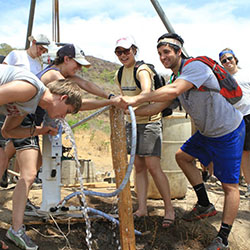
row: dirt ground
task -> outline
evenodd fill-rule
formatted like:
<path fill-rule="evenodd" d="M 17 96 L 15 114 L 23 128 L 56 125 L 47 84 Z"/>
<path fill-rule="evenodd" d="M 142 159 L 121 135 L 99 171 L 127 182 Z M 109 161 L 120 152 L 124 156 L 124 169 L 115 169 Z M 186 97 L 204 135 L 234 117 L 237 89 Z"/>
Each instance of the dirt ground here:
<path fill-rule="evenodd" d="M 148 206 L 149 216 L 135 220 L 135 229 L 143 233 L 142 236 L 136 236 L 136 249 L 181 250 L 196 250 L 203 249 L 214 238 L 220 225 L 223 207 L 223 193 L 219 182 L 206 182 L 207 188 L 210 200 L 215 206 L 218 212 L 216 216 L 201 221 L 193 222 L 186 222 L 181 219 L 184 212 L 192 208 L 196 200 L 195 194 L 189 185 L 184 199 L 172 200 L 176 214 L 176 219 L 174 225 L 167 229 L 161 228 L 162 217 L 164 212 L 162 200 L 148 199 Z M 39 246 L 40 250 L 72 249 L 73 250 L 88 249 L 85 239 L 85 223 L 82 218 L 74 219 L 76 218 L 66 219 L 59 217 L 54 221 L 52 217 L 46 220 L 37 217 L 25 216 L 25 222 L 27 229 L 27 233 Z M 80 159 L 91 160 L 96 175 L 101 179 L 106 176 L 108 171 L 112 176 L 112 162 L 109 138 L 107 135 L 101 132 L 87 133 L 75 131 L 75 135 Z M 231 250 L 245 250 L 250 249 L 250 200 L 245 198 L 243 194 L 246 187 L 240 187 L 241 198 L 239 212 L 231 233 L 229 239 Z M 115 226 L 108 220 L 97 217 L 91 216 L 92 249 L 119 249 L 119 228 Z M 11 223 L 11 201 L 14 185 L 10 184 L 8 189 L 0 188 L 0 239 L 3 239 L 9 245 L 9 249 L 19 249 L 6 239 L 5 234 Z M 88 196 L 87 201 L 88 206 L 99 210 L 109 214 L 117 214 L 117 198 L 104 198 Z M 42 197 L 42 191 L 40 186 L 34 186 L 30 193 L 30 199 L 34 204 L 40 206 Z M 76 190 L 74 187 L 65 187 L 61 189 L 62 198 Z M 102 192 L 106 191 L 110 192 L 115 190 L 111 183 L 108 188 L 94 189 Z M 133 187 L 131 187 L 133 204 L 135 210 L 137 206 L 136 197 Z M 70 204 L 79 204 L 78 199 L 73 199 Z"/>

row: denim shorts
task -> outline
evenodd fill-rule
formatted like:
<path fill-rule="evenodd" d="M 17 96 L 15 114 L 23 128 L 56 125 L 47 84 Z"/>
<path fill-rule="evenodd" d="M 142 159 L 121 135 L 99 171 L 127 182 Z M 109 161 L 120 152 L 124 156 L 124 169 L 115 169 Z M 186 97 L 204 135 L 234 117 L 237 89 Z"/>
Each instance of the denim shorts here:
<path fill-rule="evenodd" d="M 161 157 L 162 135 L 162 124 L 160 120 L 156 122 L 145 124 L 137 124 L 137 137 L 136 154 L 142 157 L 149 156 L 157 156 Z M 127 149 L 129 155 L 131 151 L 131 141 L 132 127 L 131 123 L 126 123 L 126 127 Z"/>
<path fill-rule="evenodd" d="M 243 120 L 239 127 L 232 132 L 223 136 L 214 138 L 204 136 L 198 131 L 182 145 L 181 150 L 190 155 L 196 158 L 198 158 L 203 165 L 206 166 L 212 161 L 214 165 L 214 175 L 223 183 L 238 183 L 239 181 L 240 170 L 241 160 L 244 142 L 245 136 L 245 125 Z"/>

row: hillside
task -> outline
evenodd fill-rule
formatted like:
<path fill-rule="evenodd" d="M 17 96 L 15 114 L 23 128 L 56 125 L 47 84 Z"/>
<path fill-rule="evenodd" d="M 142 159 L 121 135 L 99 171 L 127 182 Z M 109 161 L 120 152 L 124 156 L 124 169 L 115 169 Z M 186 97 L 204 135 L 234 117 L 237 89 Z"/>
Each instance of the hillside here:
<path fill-rule="evenodd" d="M 86 56 L 86 59 L 91 63 L 91 67 L 89 68 L 84 68 L 83 66 L 82 73 L 82 77 L 87 80 L 91 82 L 93 82 L 97 84 L 101 87 L 105 89 L 108 93 L 113 92 L 114 92 L 114 89 L 117 95 L 119 93 L 119 89 L 114 85 L 114 79 L 115 73 L 119 68 L 121 65 L 114 63 L 101 59 L 91 56 Z"/>

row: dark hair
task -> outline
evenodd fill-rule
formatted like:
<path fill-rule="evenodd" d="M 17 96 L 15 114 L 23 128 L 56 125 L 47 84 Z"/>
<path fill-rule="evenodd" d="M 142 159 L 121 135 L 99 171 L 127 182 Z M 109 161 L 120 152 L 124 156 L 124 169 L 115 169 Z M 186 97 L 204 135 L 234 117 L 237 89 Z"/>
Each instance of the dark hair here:
<path fill-rule="evenodd" d="M 183 41 L 182 37 L 175 33 L 165 33 L 165 34 L 159 37 L 157 41 L 158 45 L 157 43 L 157 49 L 163 45 L 167 45 L 168 44 L 175 52 L 176 54 L 181 48 L 177 45 L 176 45 L 166 42 L 162 41 L 162 42 L 159 41 L 165 38 L 171 38 L 176 40 L 180 42 L 182 47 L 184 43 L 184 39 Z M 182 51 L 181 55 L 183 58 L 187 58 L 186 57 L 183 53 Z"/>
<path fill-rule="evenodd" d="M 136 56 L 138 49 L 138 47 L 137 46 L 133 44 L 131 47 L 132 49 L 135 53 Z"/>
<path fill-rule="evenodd" d="M 159 44 L 159 41 L 165 38 L 171 38 L 176 40 L 180 42 L 183 47 L 184 41 L 178 34 L 174 33 L 167 33 L 158 38 L 157 42 L 158 42 L 157 48 L 161 46 L 166 44 L 166 42 L 160 42 Z M 176 45 L 170 44 L 168 44 L 174 47 L 172 48 L 177 50 L 176 53 L 180 48 L 180 47 Z"/>
<path fill-rule="evenodd" d="M 72 44 L 66 44 L 58 50 L 56 54 L 56 59 L 55 57 L 54 64 L 57 65 L 58 65 L 64 62 L 64 56 L 68 56 L 70 58 L 74 58 L 75 56 L 75 46 Z M 82 51 L 83 55 L 85 54 Z"/>
<path fill-rule="evenodd" d="M 228 53 L 233 54 L 232 55 L 234 58 L 237 66 L 239 61 L 238 59 L 235 55 L 233 51 L 231 50 L 233 49 L 227 48 L 223 49 L 220 53 L 226 51 L 228 51 Z M 220 57 L 219 59 L 221 59 Z M 233 53 L 231 53 L 231 52 L 232 52 Z"/>
<path fill-rule="evenodd" d="M 53 63 L 54 65 L 58 65 L 64 62 L 64 57 L 60 57 L 58 56 L 54 59 Z"/>

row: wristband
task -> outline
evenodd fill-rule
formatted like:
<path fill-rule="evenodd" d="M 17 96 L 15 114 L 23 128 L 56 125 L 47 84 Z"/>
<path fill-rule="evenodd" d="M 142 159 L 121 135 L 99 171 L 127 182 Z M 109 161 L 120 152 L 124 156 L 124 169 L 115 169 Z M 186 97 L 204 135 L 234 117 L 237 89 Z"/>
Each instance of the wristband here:
<path fill-rule="evenodd" d="M 112 96 L 116 96 L 115 95 L 111 93 L 110 95 L 109 93 L 108 99 L 111 99 Z"/>
<path fill-rule="evenodd" d="M 33 126 L 30 126 L 30 135 L 32 138 L 36 130 L 36 126 L 35 125 L 31 125 Z"/>

